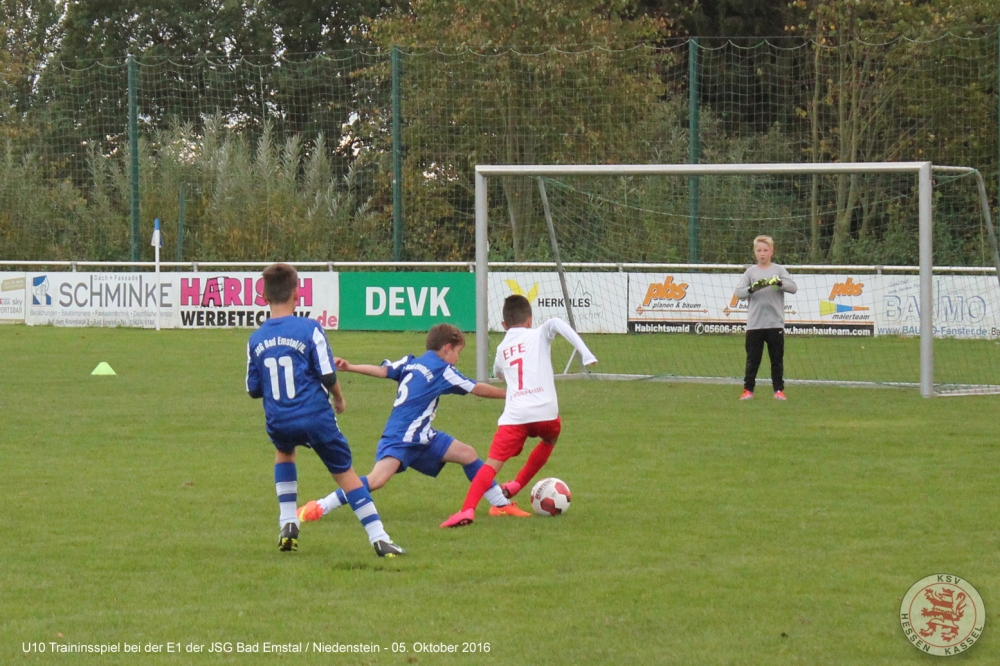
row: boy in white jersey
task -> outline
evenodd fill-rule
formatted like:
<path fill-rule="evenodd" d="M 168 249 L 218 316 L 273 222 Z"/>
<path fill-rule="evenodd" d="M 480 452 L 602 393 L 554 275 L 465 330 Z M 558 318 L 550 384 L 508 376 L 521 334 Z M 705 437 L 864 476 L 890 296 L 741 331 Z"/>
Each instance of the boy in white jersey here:
<path fill-rule="evenodd" d="M 548 459 L 560 434 L 561 428 L 551 358 L 551 343 L 557 333 L 569 341 L 580 354 L 585 367 L 598 361 L 578 334 L 561 319 L 548 319 L 537 329 L 532 329 L 533 320 L 530 302 L 524 296 L 512 295 L 505 300 L 503 308 L 503 325 L 507 333 L 498 346 L 494 367 L 495 374 L 504 378 L 507 384 L 506 404 L 486 460 L 473 480 L 461 510 L 442 523 L 441 527 L 456 527 L 470 524 L 474 521 L 476 507 L 506 461 L 520 454 L 528 437 L 537 437 L 541 439 L 514 480 L 501 485 L 504 496 L 511 498 L 528 484 Z"/>

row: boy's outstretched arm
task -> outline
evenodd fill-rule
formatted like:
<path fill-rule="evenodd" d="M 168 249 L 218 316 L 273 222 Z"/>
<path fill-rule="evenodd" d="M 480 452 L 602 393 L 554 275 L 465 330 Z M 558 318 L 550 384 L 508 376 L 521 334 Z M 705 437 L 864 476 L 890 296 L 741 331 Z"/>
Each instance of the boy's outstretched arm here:
<path fill-rule="evenodd" d="M 598 363 L 597 359 L 576 331 L 565 322 L 557 318 L 547 319 L 542 326 L 548 328 L 547 333 L 551 340 L 557 332 L 573 345 L 581 357 L 582 362 L 584 366 L 588 366 Z"/>
<path fill-rule="evenodd" d="M 336 368 L 341 371 L 357 373 L 379 378 L 387 378 L 387 368 L 384 366 L 379 366 L 360 364 L 351 364 L 345 359 L 337 357 L 335 360 Z"/>
<path fill-rule="evenodd" d="M 481 397 L 487 398 L 502 399 L 506 399 L 506 390 L 481 382 L 477 382 L 471 392 L 471 394 Z"/>
<path fill-rule="evenodd" d="M 346 410 L 346 404 L 341 389 L 339 381 L 329 388 L 333 398 L 333 406 L 336 413 L 341 414 Z"/>

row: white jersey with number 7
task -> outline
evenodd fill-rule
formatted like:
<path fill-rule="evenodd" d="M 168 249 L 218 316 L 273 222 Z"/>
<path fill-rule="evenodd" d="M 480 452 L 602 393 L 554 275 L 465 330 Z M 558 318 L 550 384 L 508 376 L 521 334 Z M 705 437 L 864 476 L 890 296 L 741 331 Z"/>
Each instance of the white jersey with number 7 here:
<path fill-rule="evenodd" d="M 581 356 L 584 365 L 589 365 L 598 361 L 578 334 L 565 322 L 557 318 L 547 320 L 537 328 L 511 327 L 497 348 L 493 373 L 498 377 L 503 376 L 507 385 L 506 406 L 498 421 L 498 425 L 510 425 L 549 421 L 558 417 L 559 411 L 551 358 L 551 345 L 557 333 L 561 335 L 573 345 Z"/>

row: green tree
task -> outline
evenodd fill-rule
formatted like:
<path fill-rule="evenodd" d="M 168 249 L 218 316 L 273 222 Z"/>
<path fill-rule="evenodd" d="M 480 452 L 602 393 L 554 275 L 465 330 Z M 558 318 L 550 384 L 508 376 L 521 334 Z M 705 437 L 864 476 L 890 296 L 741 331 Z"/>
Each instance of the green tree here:
<path fill-rule="evenodd" d="M 374 19 L 391 10 L 405 8 L 406 3 L 401 0 L 355 0 L 351 2 L 340 0 L 269 0 L 261 5 L 268 23 L 274 26 L 279 49 L 287 54 L 300 54 L 337 51 L 349 47 L 364 46 L 366 39 L 364 27 L 367 21 Z"/>
<path fill-rule="evenodd" d="M 632 159 L 645 137 L 637 131 L 654 110 L 665 90 L 657 74 L 658 59 L 653 51 L 635 44 L 658 38 L 665 24 L 646 17 L 628 18 L 634 7 L 627 1 L 571 0 L 555 4 L 541 0 L 504 0 L 475 4 L 460 0 L 418 0 L 410 3 L 410 11 L 397 13 L 372 25 L 372 37 L 383 47 L 399 46 L 406 53 L 403 100 L 407 221 L 407 232 L 455 246 L 455 253 L 468 259 L 469 245 L 459 248 L 461 238 L 471 239 L 471 219 L 457 211 L 471 211 L 474 164 L 597 163 Z M 535 184 L 522 178 L 503 181 L 510 236 L 505 242 L 521 257 L 540 222 Z"/>
<path fill-rule="evenodd" d="M 638 0 L 636 12 L 650 16 L 672 17 L 686 34 L 702 38 L 776 37 L 786 33 L 790 13 L 787 0 Z"/>
<path fill-rule="evenodd" d="M 0 0 L 0 124 L 3 128 L 1 136 L 25 145 L 26 133 L 30 135 L 26 117 L 36 97 L 39 78 L 59 39 L 58 15 L 55 0 Z"/>
<path fill-rule="evenodd" d="M 991 135 L 994 147 L 996 124 L 988 104 L 974 104 L 977 93 L 989 76 L 981 68 L 984 63 L 993 74 L 988 86 L 992 90 L 996 69 L 995 36 L 989 45 L 978 39 L 963 40 L 953 36 L 982 37 L 983 4 L 969 1 L 955 7 L 940 0 L 892 5 L 876 0 L 799 0 L 792 4 L 799 13 L 798 31 L 813 36 L 812 89 L 805 110 L 810 126 L 809 161 L 870 161 L 923 160 L 983 167 L 983 160 L 995 165 L 995 157 L 972 146 L 989 142 L 985 134 Z M 830 257 L 835 264 L 851 261 L 850 248 L 855 241 L 864 240 L 872 233 L 877 210 L 874 204 L 886 195 L 876 187 L 861 188 L 857 176 L 838 176 L 836 192 L 836 214 L 829 225 Z M 819 218 L 817 196 L 819 176 L 813 180 L 813 213 L 812 236 L 813 260 L 817 260 L 828 223 Z M 969 123 L 957 123 L 947 118 L 959 107 L 974 116 Z M 970 51 L 984 54 L 984 59 L 969 59 Z M 949 67 L 962 59 L 963 67 Z"/>
<path fill-rule="evenodd" d="M 85 0 L 68 4 L 64 21 L 64 36 L 59 55 L 66 62 L 124 58 L 129 55 L 182 57 L 227 56 L 256 56 L 274 53 L 275 39 L 271 26 L 264 21 L 265 9 L 262 4 L 253 0 L 177 0 L 168 4 L 151 0 Z"/>

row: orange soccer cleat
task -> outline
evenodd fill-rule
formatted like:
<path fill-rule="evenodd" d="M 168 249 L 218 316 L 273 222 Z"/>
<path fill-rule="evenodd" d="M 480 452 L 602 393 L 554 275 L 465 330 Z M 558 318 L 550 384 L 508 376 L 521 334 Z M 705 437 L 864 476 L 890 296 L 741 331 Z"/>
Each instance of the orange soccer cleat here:
<path fill-rule="evenodd" d="M 750 391 L 745 389 L 739 399 L 740 401 L 749 400 L 753 398 L 753 392 Z"/>
<path fill-rule="evenodd" d="M 322 508 L 317 501 L 310 501 L 298 509 L 297 516 L 300 522 L 309 522 L 316 521 L 323 517 L 324 514 Z"/>
<path fill-rule="evenodd" d="M 494 506 L 490 508 L 489 513 L 490 516 L 510 516 L 522 518 L 525 517 L 529 517 L 533 514 L 519 509 L 516 503 L 512 502 L 504 506 Z"/>

